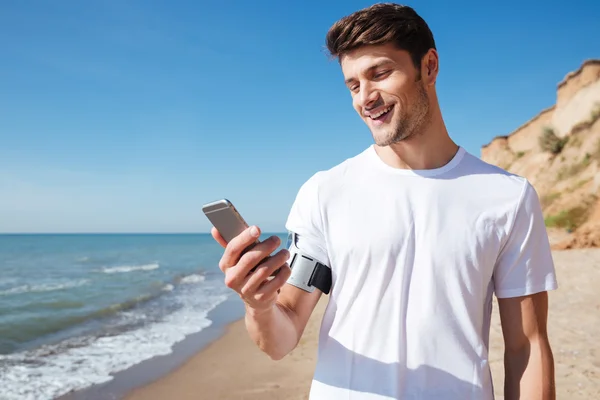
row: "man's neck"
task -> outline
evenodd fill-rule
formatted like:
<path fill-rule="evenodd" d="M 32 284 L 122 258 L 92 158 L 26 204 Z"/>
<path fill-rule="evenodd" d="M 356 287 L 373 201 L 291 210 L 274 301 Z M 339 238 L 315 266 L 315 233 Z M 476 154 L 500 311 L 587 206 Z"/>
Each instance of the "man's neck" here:
<path fill-rule="evenodd" d="M 434 169 L 442 167 L 452 160 L 458 150 L 459 146 L 452 141 L 448 134 L 442 119 L 437 117 L 424 129 L 416 133 L 409 138 L 398 143 L 383 147 L 375 145 L 375 150 L 382 161 L 394 168 L 421 170 Z"/>

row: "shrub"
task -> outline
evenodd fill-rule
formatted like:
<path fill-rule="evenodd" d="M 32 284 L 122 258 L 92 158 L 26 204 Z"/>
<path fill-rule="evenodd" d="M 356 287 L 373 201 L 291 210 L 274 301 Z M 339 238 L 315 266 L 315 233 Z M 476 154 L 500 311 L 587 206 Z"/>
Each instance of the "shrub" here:
<path fill-rule="evenodd" d="M 545 225 L 548 227 L 553 227 L 564 228 L 570 231 L 574 230 L 584 222 L 585 222 L 588 212 L 587 207 L 576 207 L 570 210 L 562 211 L 555 215 L 549 216 L 545 218 Z"/>
<path fill-rule="evenodd" d="M 539 139 L 539 145 L 543 151 L 548 151 L 555 155 L 560 153 L 564 147 L 568 139 L 567 137 L 563 138 L 557 137 L 553 129 L 549 127 L 545 127 Z"/>
<path fill-rule="evenodd" d="M 594 194 L 589 194 L 580 201 L 577 206 L 566 210 L 564 210 L 557 214 L 548 216 L 545 219 L 545 225 L 548 227 L 555 227 L 564 228 L 571 232 L 576 229 L 586 222 L 593 210 L 593 203 L 594 205 L 599 198 Z"/>

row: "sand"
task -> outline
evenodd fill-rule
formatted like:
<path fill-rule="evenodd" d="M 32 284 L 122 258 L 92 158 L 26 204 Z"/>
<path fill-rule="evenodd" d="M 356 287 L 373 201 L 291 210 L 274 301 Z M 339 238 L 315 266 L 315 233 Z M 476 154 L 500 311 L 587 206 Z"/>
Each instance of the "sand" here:
<path fill-rule="evenodd" d="M 276 362 L 271 360 L 256 348 L 247 335 L 243 321 L 232 323 L 224 336 L 190 359 L 176 370 L 149 385 L 135 390 L 127 396 L 127 400 L 200 399 L 225 399 L 234 400 L 307 399 L 311 380 L 316 361 L 317 334 L 327 297 L 317 307 L 299 345 L 288 357 Z M 550 293 L 549 334 L 555 357 L 557 399 L 580 400 L 600 399 L 600 249 L 581 249 L 554 252 L 559 284 L 559 290 Z M 497 306 L 495 303 L 490 340 L 490 360 L 497 399 L 503 399 L 503 344 Z"/>
<path fill-rule="evenodd" d="M 318 332 L 320 321 L 327 299 L 323 295 L 297 348 L 281 361 L 273 361 L 260 351 L 248 337 L 243 320 L 235 322 L 229 326 L 224 336 L 210 345 L 172 373 L 147 386 L 135 390 L 126 397 L 127 400 L 157 400 L 172 399 L 183 400 L 192 399 L 196 400 L 203 399 L 217 400 L 222 399 L 242 399 L 249 400 L 256 399 L 273 400 L 288 399 L 292 400 L 307 399 L 313 371 L 316 364 L 316 352 Z"/>
<path fill-rule="evenodd" d="M 550 293 L 549 302 L 548 328 L 551 345 L 554 353 L 557 396 L 559 400 L 584 400 L 600 399 L 600 249 L 580 249 L 576 250 L 553 251 L 557 272 L 559 289 Z M 495 305 L 490 338 L 490 362 L 498 400 L 503 398 L 503 345 L 500 324 L 496 306 Z"/>

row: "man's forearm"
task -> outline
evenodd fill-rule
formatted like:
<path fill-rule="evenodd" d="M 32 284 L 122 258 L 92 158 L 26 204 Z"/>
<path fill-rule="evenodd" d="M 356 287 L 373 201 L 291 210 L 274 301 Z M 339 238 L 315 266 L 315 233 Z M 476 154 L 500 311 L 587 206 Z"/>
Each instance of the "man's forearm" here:
<path fill-rule="evenodd" d="M 506 400 L 528 399 L 535 400 L 555 400 L 554 362 L 552 352 L 547 339 L 540 339 L 530 342 L 530 344 L 522 349 L 505 352 L 505 379 L 504 392 Z"/>
<path fill-rule="evenodd" d="M 246 327 L 251 338 L 255 342 L 259 348 L 273 359 L 278 360 L 282 358 L 295 348 L 299 340 L 299 334 L 290 314 L 289 310 L 277 303 L 269 310 L 257 313 L 247 308 L 245 319 Z"/>

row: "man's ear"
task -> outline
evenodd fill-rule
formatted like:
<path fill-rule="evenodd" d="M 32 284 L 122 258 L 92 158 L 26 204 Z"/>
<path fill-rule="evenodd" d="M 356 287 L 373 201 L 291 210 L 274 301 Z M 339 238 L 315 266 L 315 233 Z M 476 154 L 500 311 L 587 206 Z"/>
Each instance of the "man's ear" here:
<path fill-rule="evenodd" d="M 439 59 L 437 51 L 434 49 L 430 49 L 425 55 L 422 60 L 421 69 L 421 75 L 423 80 L 427 85 L 431 85 L 435 84 L 439 70 Z"/>

